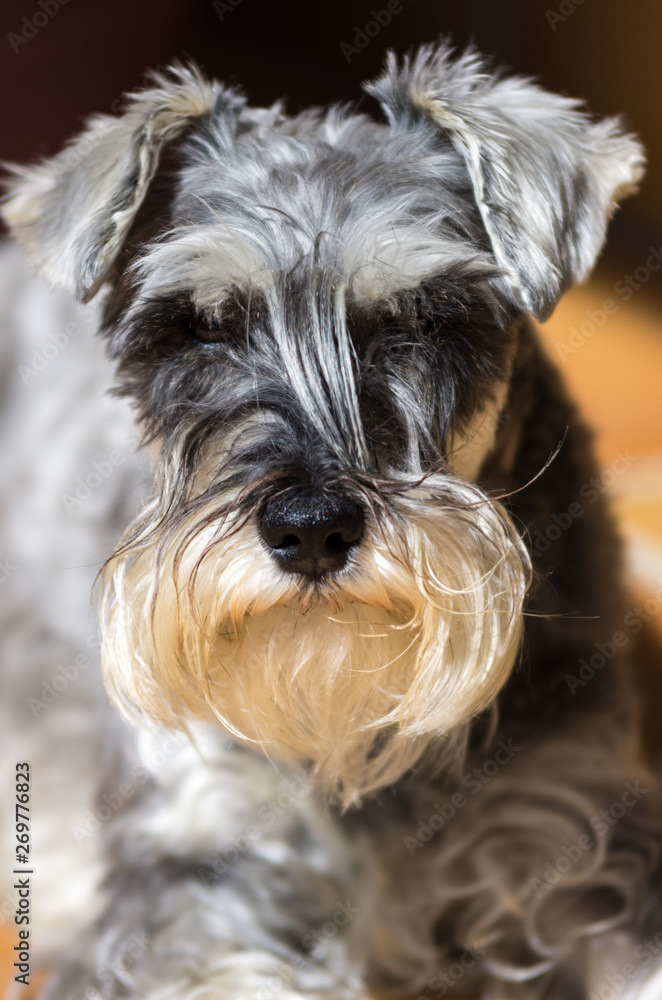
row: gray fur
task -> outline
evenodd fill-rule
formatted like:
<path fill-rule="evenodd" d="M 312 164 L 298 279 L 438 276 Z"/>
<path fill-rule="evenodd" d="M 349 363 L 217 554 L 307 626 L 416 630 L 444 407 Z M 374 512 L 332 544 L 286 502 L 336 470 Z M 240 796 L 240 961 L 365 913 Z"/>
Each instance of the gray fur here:
<path fill-rule="evenodd" d="M 382 101 L 396 132 L 409 133 L 416 118 L 419 131 L 426 119 L 434 122 L 447 133 L 465 162 L 497 263 L 504 267 L 527 309 L 538 319 L 546 319 L 565 289 L 588 274 L 603 243 L 606 223 L 618 199 L 631 190 L 643 173 L 643 152 L 636 139 L 624 132 L 619 119 L 607 119 L 594 124 L 579 101 L 545 92 L 530 80 L 492 75 L 479 55 L 471 50 L 455 61 L 447 48 L 426 47 L 399 67 L 391 55 L 385 74 L 367 89 Z"/>

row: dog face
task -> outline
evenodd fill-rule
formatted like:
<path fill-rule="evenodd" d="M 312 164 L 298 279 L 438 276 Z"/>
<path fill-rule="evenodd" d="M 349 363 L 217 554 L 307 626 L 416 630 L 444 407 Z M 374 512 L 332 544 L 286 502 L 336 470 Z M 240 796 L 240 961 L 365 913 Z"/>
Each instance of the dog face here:
<path fill-rule="evenodd" d="M 566 286 L 586 274 L 596 257 L 615 198 L 635 182 L 641 170 L 641 149 L 611 121 L 594 125 L 571 101 L 544 93 L 528 81 L 493 77 L 472 51 L 455 61 L 444 46 L 395 65 L 366 89 L 382 102 L 388 124 L 340 109 L 286 117 L 281 107 L 250 109 L 241 97 L 181 67 L 132 98 L 122 118 L 99 118 L 58 158 L 19 174 L 4 213 L 28 253 L 48 277 L 86 300 L 108 282 L 104 324 L 121 391 L 134 398 L 141 423 L 158 452 L 153 499 L 139 516 L 107 567 L 102 607 L 107 685 L 123 709 L 178 724 L 192 717 L 217 717 L 234 735 L 279 756 L 312 761 L 321 780 L 347 803 L 394 780 L 442 738 L 448 757 L 458 750 L 470 719 L 492 702 L 516 661 L 529 568 L 528 554 L 503 506 L 474 482 L 503 418 L 521 318 L 547 315 Z"/>

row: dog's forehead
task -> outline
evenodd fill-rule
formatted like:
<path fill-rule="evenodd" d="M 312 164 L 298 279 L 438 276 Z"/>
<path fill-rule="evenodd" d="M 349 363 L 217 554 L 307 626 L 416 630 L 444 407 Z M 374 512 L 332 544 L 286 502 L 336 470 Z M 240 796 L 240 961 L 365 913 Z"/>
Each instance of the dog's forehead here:
<path fill-rule="evenodd" d="M 425 126 L 400 136 L 364 116 L 335 109 L 325 114 L 286 118 L 276 113 L 247 111 L 231 131 L 223 118 L 210 120 L 189 138 L 183 150 L 171 231 L 143 257 L 143 273 L 150 290 L 186 290 L 200 307 L 214 306 L 228 287 L 263 288 L 297 268 L 329 274 L 356 300 L 373 300 L 419 284 L 430 275 L 465 264 L 473 270 L 493 268 L 493 260 L 482 248 L 480 224 L 471 198 L 465 168 L 450 145 L 442 145 Z"/>

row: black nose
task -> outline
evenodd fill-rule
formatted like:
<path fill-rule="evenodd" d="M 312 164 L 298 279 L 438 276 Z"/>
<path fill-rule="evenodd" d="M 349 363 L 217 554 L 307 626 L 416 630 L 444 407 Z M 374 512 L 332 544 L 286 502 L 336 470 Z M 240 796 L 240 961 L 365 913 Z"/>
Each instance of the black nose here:
<path fill-rule="evenodd" d="M 284 570 L 317 578 L 326 573 L 337 571 L 345 565 L 349 551 L 357 545 L 363 532 L 364 516 L 361 506 L 343 495 L 298 492 L 282 494 L 269 501 L 263 510 L 260 522 L 260 532 L 272 555 Z"/>

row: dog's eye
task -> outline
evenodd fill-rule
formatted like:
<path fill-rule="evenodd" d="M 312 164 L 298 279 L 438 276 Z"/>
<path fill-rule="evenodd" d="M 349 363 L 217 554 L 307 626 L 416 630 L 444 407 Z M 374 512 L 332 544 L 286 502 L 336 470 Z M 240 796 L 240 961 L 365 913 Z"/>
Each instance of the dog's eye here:
<path fill-rule="evenodd" d="M 227 325 L 216 317 L 206 318 L 198 316 L 191 323 L 191 331 L 196 339 L 207 344 L 216 344 L 225 342 L 228 338 L 228 332 Z"/>

